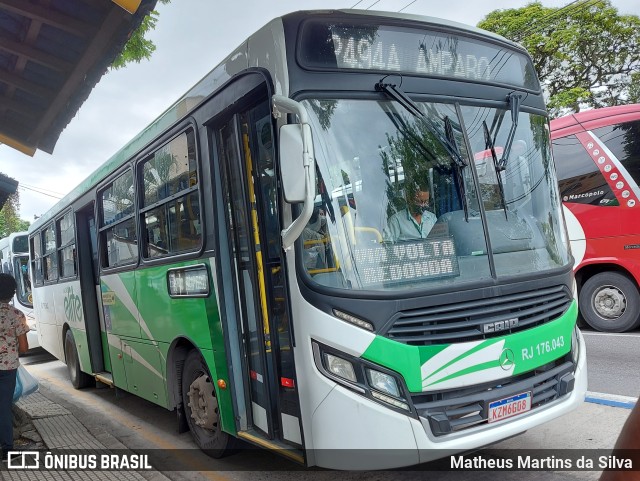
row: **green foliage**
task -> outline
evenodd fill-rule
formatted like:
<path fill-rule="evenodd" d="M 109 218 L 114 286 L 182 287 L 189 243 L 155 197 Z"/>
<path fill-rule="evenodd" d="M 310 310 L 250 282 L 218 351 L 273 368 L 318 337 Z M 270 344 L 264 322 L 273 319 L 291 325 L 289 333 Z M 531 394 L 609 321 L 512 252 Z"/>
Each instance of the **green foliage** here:
<path fill-rule="evenodd" d="M 633 15 L 619 15 L 609 0 L 581 0 L 566 10 L 545 7 L 540 3 L 531 3 L 522 8 L 492 11 L 477 25 L 481 28 L 492 31 L 522 44 L 531 54 L 537 72 L 548 96 L 548 102 L 552 115 L 562 115 L 569 112 L 578 112 L 582 106 L 597 107 L 625 104 L 637 100 L 640 95 L 639 81 L 640 59 L 640 17 Z"/>
<path fill-rule="evenodd" d="M 134 62 L 139 63 L 143 60 L 149 60 L 156 47 L 154 43 L 146 38 L 146 35 L 155 28 L 158 20 L 158 12 L 154 10 L 144 18 L 139 28 L 132 33 L 123 50 L 114 61 L 110 68 L 117 70 L 124 67 L 129 63 Z M 163 4 L 167 4 L 171 0 L 157 0 Z"/>
<path fill-rule="evenodd" d="M 578 112 L 580 104 L 588 104 L 588 103 L 592 96 L 592 92 L 590 90 L 580 87 L 574 87 L 564 91 L 561 91 L 551 97 L 546 104 L 551 111 L 559 111 L 569 106 L 575 106 Z"/>
<path fill-rule="evenodd" d="M 17 192 L 8 197 L 6 202 L 0 211 L 0 238 L 6 237 L 11 233 L 23 231 L 27 230 L 30 224 L 28 221 L 20 219 L 19 214 L 20 208 L 19 193 Z"/>
<path fill-rule="evenodd" d="M 631 80 L 629 88 L 629 101 L 632 103 L 640 103 L 640 72 L 636 72 L 631 75 Z"/>
<path fill-rule="evenodd" d="M 418 191 L 423 190 L 425 185 L 429 180 L 431 168 L 450 170 L 451 157 L 439 138 L 432 132 L 438 128 L 433 125 L 428 125 L 426 121 L 415 117 L 414 121 L 402 122 L 403 128 L 397 132 L 395 136 L 387 135 L 389 151 L 381 151 L 383 174 L 394 176 L 402 169 L 402 181 L 390 182 L 387 186 L 387 196 L 390 201 L 387 214 L 389 216 L 406 207 L 406 200 L 414 198 Z M 440 117 L 440 113 L 431 106 L 425 104 L 428 119 L 435 119 Z M 444 181 L 451 183 L 454 179 L 450 176 Z"/>
<path fill-rule="evenodd" d="M 316 115 L 322 128 L 327 131 L 330 127 L 330 122 L 336 107 L 337 107 L 337 100 L 323 100 L 311 99 L 307 102 L 309 102 L 310 106 Z"/>

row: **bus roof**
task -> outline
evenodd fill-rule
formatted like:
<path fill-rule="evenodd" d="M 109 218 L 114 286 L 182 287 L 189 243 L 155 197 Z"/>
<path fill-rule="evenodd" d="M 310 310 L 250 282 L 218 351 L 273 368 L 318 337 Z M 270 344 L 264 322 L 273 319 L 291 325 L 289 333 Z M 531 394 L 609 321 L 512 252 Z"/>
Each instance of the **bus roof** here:
<path fill-rule="evenodd" d="M 600 108 L 580 112 L 555 119 L 550 122 L 551 132 L 552 139 L 575 133 L 580 131 L 593 129 L 617 123 L 633 120 L 640 118 L 640 104 L 630 104 L 626 105 Z"/>
<path fill-rule="evenodd" d="M 180 120 L 184 118 L 235 74 L 251 66 L 250 47 L 253 39 L 258 39 L 276 26 L 281 26 L 283 18 L 295 15 L 316 15 L 340 13 L 344 15 L 375 16 L 405 20 L 446 27 L 477 35 L 481 35 L 509 45 L 514 48 L 526 52 L 522 46 L 496 34 L 464 24 L 440 18 L 393 12 L 347 9 L 329 10 L 312 10 L 295 12 L 273 19 L 251 35 L 180 98 L 84 180 L 30 226 L 29 232 L 32 232 L 50 220 L 74 201 L 89 190 L 97 185 L 107 176 L 136 155 L 150 142 Z M 281 82 L 275 81 L 276 94 L 288 95 L 288 78 L 286 72 L 278 72 Z"/>

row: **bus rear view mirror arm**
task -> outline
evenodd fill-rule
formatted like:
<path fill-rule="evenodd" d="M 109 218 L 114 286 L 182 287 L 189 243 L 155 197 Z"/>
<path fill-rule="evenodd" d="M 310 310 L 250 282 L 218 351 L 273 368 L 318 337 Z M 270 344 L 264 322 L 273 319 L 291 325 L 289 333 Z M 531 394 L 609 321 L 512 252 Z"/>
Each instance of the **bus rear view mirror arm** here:
<path fill-rule="evenodd" d="M 300 123 L 284 125 L 279 129 L 279 143 L 280 171 L 285 201 L 289 203 L 303 203 L 302 211 L 292 224 L 282 231 L 283 245 L 284 250 L 289 249 L 300 235 L 312 215 L 315 192 L 315 167 L 311 131 L 306 110 L 301 104 L 283 96 L 273 95 L 273 111 L 274 117 L 279 118 L 285 112 L 297 115 Z M 299 181 L 304 178 L 304 184 Z"/>

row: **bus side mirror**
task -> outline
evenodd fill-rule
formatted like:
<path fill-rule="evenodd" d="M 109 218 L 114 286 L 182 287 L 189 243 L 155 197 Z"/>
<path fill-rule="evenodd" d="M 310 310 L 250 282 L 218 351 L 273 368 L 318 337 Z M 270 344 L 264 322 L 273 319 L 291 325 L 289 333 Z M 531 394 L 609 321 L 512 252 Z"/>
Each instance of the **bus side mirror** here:
<path fill-rule="evenodd" d="M 297 218 L 287 227 L 282 232 L 282 246 L 285 251 L 289 250 L 293 245 L 295 241 L 302 233 L 313 212 L 316 183 L 316 175 L 311 128 L 308 122 L 308 113 L 302 104 L 283 96 L 273 95 L 273 114 L 275 118 L 282 118 L 283 112 L 294 113 L 298 118 L 300 123 L 284 125 L 280 128 L 279 135 L 280 175 L 283 193 L 286 203 L 304 203 Z"/>
<path fill-rule="evenodd" d="M 305 177 L 302 124 L 288 124 L 280 127 L 279 138 L 280 169 L 283 193 L 287 203 L 300 203 L 305 201 Z"/>

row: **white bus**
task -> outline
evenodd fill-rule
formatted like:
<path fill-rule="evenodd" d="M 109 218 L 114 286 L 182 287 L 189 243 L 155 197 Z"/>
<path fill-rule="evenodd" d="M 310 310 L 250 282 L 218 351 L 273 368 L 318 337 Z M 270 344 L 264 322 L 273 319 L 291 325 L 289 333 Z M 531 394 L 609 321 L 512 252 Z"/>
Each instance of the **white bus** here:
<path fill-rule="evenodd" d="M 293 13 L 270 21 L 250 37 L 164 113 L 29 228 L 35 304 L 45 348 L 67 362 L 72 383 L 79 388 L 98 380 L 175 411 L 203 450 L 217 457 L 229 451 L 237 437 L 310 465 L 337 468 L 386 468 L 416 464 L 511 437 L 573 410 L 584 400 L 587 384 L 584 342 L 576 326 L 577 310 L 572 264 L 551 152 L 547 116 L 542 91 L 529 55 L 518 45 L 488 32 L 443 20 L 396 13 L 344 10 Z M 386 239 L 387 220 L 407 209 L 407 191 L 427 187 L 434 228 L 400 244 Z M 479 175 L 474 156 L 487 152 L 491 181 Z M 530 147 L 521 156 L 509 155 L 518 141 Z"/>
<path fill-rule="evenodd" d="M 36 321 L 34 313 L 33 305 L 31 281 L 29 275 L 29 248 L 27 232 L 19 232 L 11 234 L 7 237 L 0 239 L 0 271 L 11 275 L 15 278 L 17 286 L 16 293 L 12 301 L 13 305 L 25 314 L 30 330 L 27 336 L 30 349 L 39 347 L 40 343 L 38 338 Z"/>

